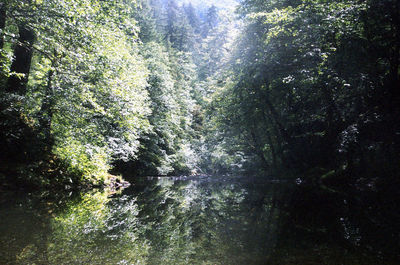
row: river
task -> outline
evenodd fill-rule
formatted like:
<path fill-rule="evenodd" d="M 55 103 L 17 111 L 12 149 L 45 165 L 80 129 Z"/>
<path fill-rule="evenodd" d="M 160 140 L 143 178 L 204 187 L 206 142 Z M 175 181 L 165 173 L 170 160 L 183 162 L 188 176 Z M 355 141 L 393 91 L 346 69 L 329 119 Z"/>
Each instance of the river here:
<path fill-rule="evenodd" d="M 339 193 L 325 189 L 312 188 L 297 181 L 274 181 L 261 178 L 229 177 L 195 177 L 190 179 L 174 177 L 150 177 L 133 179 L 130 187 L 120 191 L 94 191 L 78 194 L 71 193 L 61 194 L 44 193 L 40 194 L 3 194 L 0 201 L 0 264 L 152 264 L 156 265 L 171 264 L 236 265 L 269 264 L 398 264 L 398 236 L 392 228 L 398 224 L 381 212 L 371 203 L 349 198 Z"/>

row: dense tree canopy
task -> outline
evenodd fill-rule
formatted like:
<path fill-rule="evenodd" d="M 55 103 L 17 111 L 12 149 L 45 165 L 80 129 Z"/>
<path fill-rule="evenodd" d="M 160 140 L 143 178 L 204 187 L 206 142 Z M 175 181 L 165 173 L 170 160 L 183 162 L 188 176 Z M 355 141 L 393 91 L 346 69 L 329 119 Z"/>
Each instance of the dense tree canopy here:
<path fill-rule="evenodd" d="M 131 174 L 172 174 L 248 170 L 271 174 L 282 172 L 315 172 L 319 175 L 335 171 L 364 173 L 376 170 L 392 176 L 398 169 L 399 129 L 399 26 L 400 8 L 397 0 L 333 1 L 311 0 L 303 1 L 245 0 L 236 6 L 236 15 L 232 13 L 234 2 L 228 1 L 213 4 L 208 1 L 143 0 L 116 1 L 83 0 L 55 1 L 26 0 L 22 1 L 4 0 L 0 4 L 0 129 L 2 177 L 12 175 L 16 168 L 22 172 L 18 181 L 44 184 L 94 182 L 104 179 L 113 166 L 119 171 Z M 38 172 L 68 172 L 65 178 L 38 177 Z"/>
<path fill-rule="evenodd" d="M 399 138 L 398 116 L 399 112 L 399 25 L 398 21 L 400 9 L 397 1 L 249 1 L 242 2 L 238 12 L 246 22 L 236 45 L 231 67 L 226 74 L 226 85 L 216 97 L 217 114 L 227 136 L 236 138 L 236 145 L 227 144 L 234 151 L 257 157 L 261 164 L 269 171 L 284 167 L 293 170 L 309 170 L 313 168 L 338 169 L 367 172 L 373 169 L 387 169 L 389 175 L 396 171 L 398 158 Z"/>

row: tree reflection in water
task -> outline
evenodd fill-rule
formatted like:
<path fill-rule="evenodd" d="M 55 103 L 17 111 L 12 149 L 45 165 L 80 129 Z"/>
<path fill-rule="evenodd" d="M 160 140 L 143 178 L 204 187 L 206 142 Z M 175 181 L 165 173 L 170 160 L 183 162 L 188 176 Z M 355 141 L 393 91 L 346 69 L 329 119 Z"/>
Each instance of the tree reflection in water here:
<path fill-rule="evenodd" d="M 373 228 L 380 220 L 355 209 L 361 207 L 339 194 L 306 186 L 286 183 L 274 183 L 252 179 L 201 178 L 188 180 L 176 178 L 153 178 L 149 179 L 137 179 L 131 187 L 120 194 L 114 194 L 98 191 L 70 198 L 53 201 L 15 196 L 14 201 L 2 201 L 0 213 L 0 255 L 2 264 L 282 264 L 395 264 L 397 256 L 394 230 L 386 229 L 379 238 Z M 378 238 L 378 247 L 371 242 L 371 238 Z M 393 244 L 382 245 L 382 237 Z"/>

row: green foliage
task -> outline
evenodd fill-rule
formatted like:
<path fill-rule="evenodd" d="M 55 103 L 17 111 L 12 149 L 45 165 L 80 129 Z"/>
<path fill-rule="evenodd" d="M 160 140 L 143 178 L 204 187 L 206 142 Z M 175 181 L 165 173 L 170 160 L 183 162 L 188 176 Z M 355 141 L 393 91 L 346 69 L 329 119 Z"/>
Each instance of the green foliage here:
<path fill-rule="evenodd" d="M 398 113 L 398 89 L 394 89 L 399 79 L 399 45 L 394 40 L 398 26 L 393 18 L 400 8 L 392 0 L 382 5 L 375 1 L 254 1 L 248 0 L 241 3 L 239 11 L 245 22 L 245 26 L 237 42 L 231 66 L 226 73 L 226 84 L 221 92 L 217 92 L 215 103 L 217 121 L 226 136 L 237 140 L 233 150 L 257 155 L 259 162 L 270 172 L 283 167 L 293 170 L 304 170 L 318 166 L 335 169 L 342 166 L 350 170 L 365 168 L 373 156 L 384 156 L 391 161 L 396 155 L 390 151 L 384 155 L 381 151 L 384 145 L 391 150 L 398 145 L 397 129 L 385 127 L 386 122 L 393 123 L 395 119 L 392 112 Z M 380 25 L 389 29 L 390 33 L 379 30 L 371 25 Z M 385 15 L 388 11 L 383 6 L 397 10 Z M 385 128 L 385 134 L 381 135 L 376 129 Z M 365 144 L 371 147 L 368 151 L 364 149 Z M 378 17 L 383 19 L 376 23 Z"/>
<path fill-rule="evenodd" d="M 189 133 L 192 122 L 191 111 L 194 103 L 191 97 L 191 79 L 193 75 L 191 68 L 190 60 L 184 53 L 171 51 L 168 53 L 163 46 L 154 42 L 151 42 L 144 45 L 141 53 L 146 60 L 147 66 L 150 72 L 147 89 L 151 100 L 151 107 L 152 113 L 149 118 L 149 120 L 153 128 L 142 148 L 140 160 L 150 170 L 157 170 L 151 174 L 167 174 L 173 171 L 187 171 L 194 166 L 191 166 L 184 161 L 189 158 L 185 155 L 178 155 L 182 152 L 187 149 L 190 139 Z"/>
<path fill-rule="evenodd" d="M 191 6 L 181 6 L 172 0 L 167 2 L 153 1 L 117 1 L 107 2 L 92 0 L 59 1 L 8 1 L 6 7 L 6 24 L 3 28 L 5 44 L 2 48 L 3 86 L 9 90 L 2 98 L 3 105 L 16 106 L 11 110 L 5 106 L 2 110 L 3 117 L 10 121 L 16 116 L 24 117 L 20 123 L 4 123 L 5 139 L 8 147 L 17 142 L 19 146 L 15 153 L 23 152 L 34 159 L 30 163 L 56 157 L 64 167 L 64 171 L 75 176 L 82 176 L 78 181 L 103 182 L 112 165 L 134 164 L 128 169 L 138 174 L 192 173 L 198 164 L 198 145 L 201 140 L 202 121 L 204 98 L 207 94 L 196 92 L 197 75 L 199 67 L 192 62 L 213 66 L 205 75 L 210 75 L 216 68 L 216 63 L 221 57 L 220 53 L 211 60 L 199 59 L 213 53 L 212 48 L 224 43 L 218 40 L 203 49 L 201 33 L 206 29 L 210 39 L 217 38 L 218 33 L 210 34 L 218 20 L 216 7 L 210 8 L 207 17 L 200 19 L 199 11 Z M 11 49 L 17 43 L 21 44 L 22 51 L 29 55 L 31 62 L 18 61 L 17 53 Z M 10 73 L 10 65 L 16 61 L 29 71 Z M 28 43 L 20 43 L 22 29 L 36 37 Z M 9 76 L 13 76 L 21 88 L 17 90 L 9 86 Z M 35 135 L 36 147 L 28 143 L 27 135 Z M 47 154 L 42 156 L 35 156 L 36 152 Z M 22 129 L 25 123 L 29 123 L 29 127 Z M 11 140 L 14 134 L 18 140 Z"/>
<path fill-rule="evenodd" d="M 386 161 L 396 161 L 398 145 L 398 126 L 391 126 L 398 115 L 399 89 L 398 3 L 388 0 L 383 3 L 373 0 L 359 2 L 354 0 L 332 1 L 313 0 L 305 1 L 243 0 L 236 11 L 242 21 L 235 21 L 229 7 L 184 4 L 173 0 L 107 1 L 89 0 L 57 1 L 10 1 L 2 3 L 0 10 L 3 15 L 0 21 L 1 132 L 2 158 L 31 164 L 54 159 L 72 176 L 82 176 L 79 181 L 102 182 L 115 164 L 120 171 L 139 174 L 199 173 L 199 165 L 205 170 L 227 172 L 231 169 L 276 172 L 282 170 L 307 171 L 313 168 L 358 170 L 377 163 L 379 157 Z M 382 127 L 386 133 L 378 135 Z"/>
<path fill-rule="evenodd" d="M 78 1 L 61 2 L 57 1 L 16 2 L 10 1 L 7 6 L 9 15 L 7 19 L 8 25 L 5 30 L 7 41 L 14 42 L 18 32 L 14 33 L 14 25 L 24 25 L 36 34 L 32 64 L 27 91 L 18 100 L 21 108 L 16 110 L 26 115 L 39 137 L 50 147 L 50 151 L 66 163 L 69 173 L 82 174 L 82 180 L 104 179 L 113 159 L 129 160 L 135 158 L 140 145 L 139 138 L 151 128 L 147 118 L 150 112 L 146 78 L 148 72 L 143 58 L 139 56 L 138 51 L 136 22 L 130 16 L 134 1 L 129 4 L 120 2 Z M 8 61 L 2 60 L 3 65 L 7 65 Z M 3 113 L 9 111 L 3 108 Z"/>

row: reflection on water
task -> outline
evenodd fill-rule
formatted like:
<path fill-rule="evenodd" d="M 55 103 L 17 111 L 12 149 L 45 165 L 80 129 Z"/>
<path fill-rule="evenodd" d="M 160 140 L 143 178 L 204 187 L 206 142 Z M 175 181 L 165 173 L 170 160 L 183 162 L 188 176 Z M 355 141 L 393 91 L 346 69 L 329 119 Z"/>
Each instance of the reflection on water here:
<path fill-rule="evenodd" d="M 9 195 L 0 199 L 0 264 L 230 264 L 396 264 L 398 241 L 396 230 L 386 227 L 380 231 L 374 228 L 391 225 L 390 219 L 370 215 L 354 202 L 338 194 L 302 186 L 295 183 L 279 183 L 245 179 L 199 178 L 187 180 L 176 178 L 146 178 L 136 180 L 131 187 L 118 194 L 97 191 L 81 195 L 42 199 L 35 196 Z M 384 219 L 387 223 L 378 223 Z"/>

